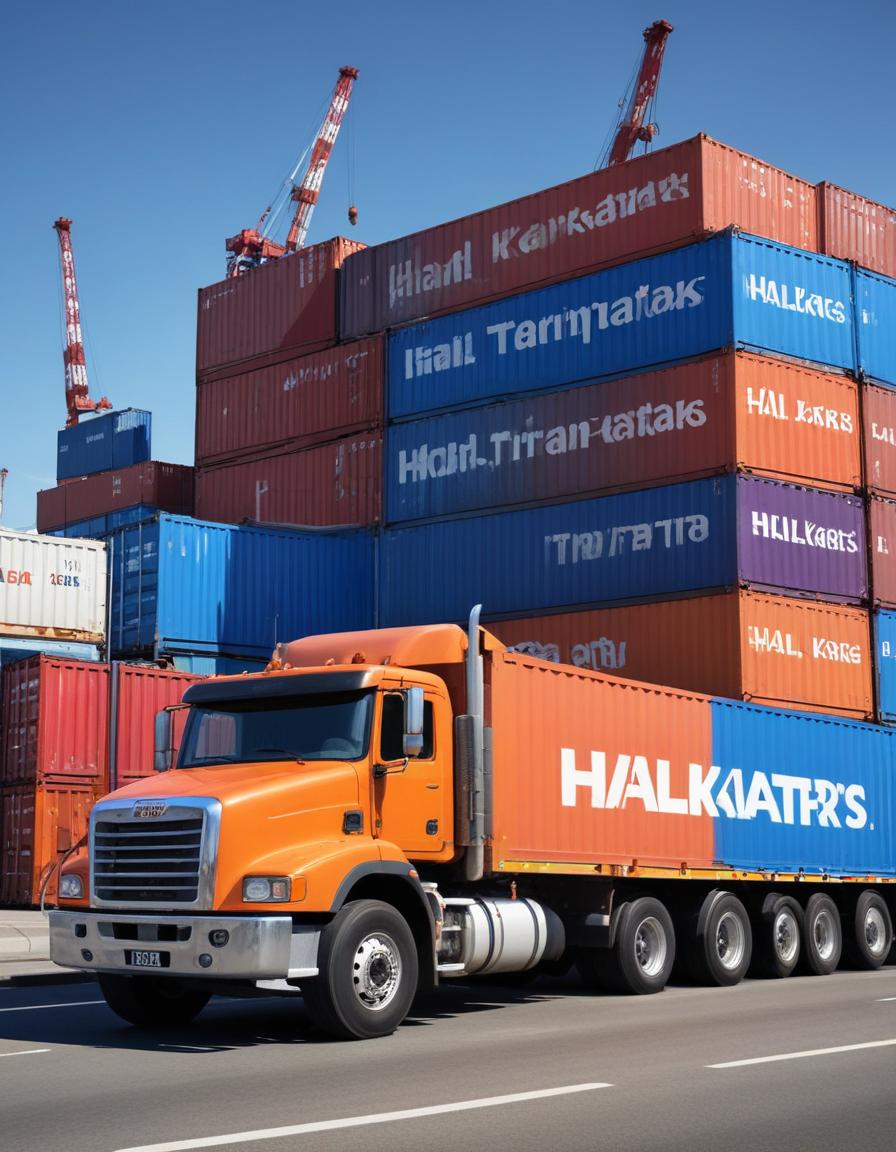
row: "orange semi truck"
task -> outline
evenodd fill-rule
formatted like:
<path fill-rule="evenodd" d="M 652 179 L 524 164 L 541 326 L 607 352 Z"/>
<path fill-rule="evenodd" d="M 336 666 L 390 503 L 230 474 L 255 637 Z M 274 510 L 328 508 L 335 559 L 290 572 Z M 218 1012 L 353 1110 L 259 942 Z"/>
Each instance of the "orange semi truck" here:
<path fill-rule="evenodd" d="M 587 982 L 635 993 L 659 992 L 676 966 L 704 984 L 731 985 L 751 973 L 783 977 L 798 969 L 825 975 L 842 962 L 877 969 L 890 955 L 896 854 L 896 733 L 880 727 L 701 696 L 544 661 L 509 650 L 480 626 L 477 608 L 468 628 L 440 625 L 310 637 L 279 646 L 267 672 L 194 683 L 184 694 L 188 715 L 176 765 L 172 764 L 170 710 L 156 718 L 156 774 L 112 793 L 92 809 L 88 849 L 63 865 L 59 909 L 50 913 L 51 955 L 61 965 L 95 971 L 108 1004 L 136 1025 L 188 1022 L 215 994 L 300 993 L 313 1020 L 331 1035 L 364 1039 L 391 1033 L 408 1013 L 415 994 L 445 979 L 577 967 Z"/>

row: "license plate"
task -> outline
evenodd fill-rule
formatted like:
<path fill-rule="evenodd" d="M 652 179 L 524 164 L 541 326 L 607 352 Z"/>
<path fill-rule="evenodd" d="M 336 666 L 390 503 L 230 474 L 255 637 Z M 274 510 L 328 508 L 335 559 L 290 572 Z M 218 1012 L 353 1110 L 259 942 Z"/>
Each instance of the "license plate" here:
<path fill-rule="evenodd" d="M 125 961 L 127 965 L 142 968 L 166 968 L 170 966 L 170 956 L 169 952 L 142 950 L 130 950 L 125 950 Z"/>

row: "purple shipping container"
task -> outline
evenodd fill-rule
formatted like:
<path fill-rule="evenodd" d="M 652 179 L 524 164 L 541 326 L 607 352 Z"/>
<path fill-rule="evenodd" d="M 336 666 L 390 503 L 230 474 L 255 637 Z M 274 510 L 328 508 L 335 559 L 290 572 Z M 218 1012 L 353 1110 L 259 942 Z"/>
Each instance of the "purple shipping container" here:
<path fill-rule="evenodd" d="M 478 601 L 491 616 L 525 615 L 579 606 L 654 599 L 742 585 L 849 603 L 864 601 L 867 591 L 863 506 L 860 499 L 751 477 L 729 475 L 589 500 L 431 522 L 383 531 L 380 555 L 380 625 L 386 627 L 440 620 L 462 620 Z"/>

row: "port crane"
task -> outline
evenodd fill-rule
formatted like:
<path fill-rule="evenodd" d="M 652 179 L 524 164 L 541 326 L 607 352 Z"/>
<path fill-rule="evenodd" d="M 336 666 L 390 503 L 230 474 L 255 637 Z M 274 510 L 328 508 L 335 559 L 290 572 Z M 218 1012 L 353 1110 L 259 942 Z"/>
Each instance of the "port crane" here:
<path fill-rule="evenodd" d="M 85 354 L 82 340 L 79 301 L 71 236 L 72 220 L 61 217 L 54 222 L 59 242 L 64 311 L 65 315 L 64 357 L 67 416 L 65 428 L 78 425 L 80 414 L 113 408 L 111 402 L 105 396 L 95 401 L 90 398 Z"/>
<path fill-rule="evenodd" d="M 227 262 L 227 278 L 234 278 L 251 268 L 296 251 L 304 246 L 314 208 L 318 201 L 325 172 L 335 141 L 349 105 L 353 84 L 358 75 L 357 68 L 346 66 L 341 69 L 325 115 L 311 148 L 307 167 L 299 182 L 295 180 L 304 158 L 304 154 L 282 186 L 271 206 L 267 207 L 254 229 L 245 229 L 226 240 Z M 270 235 L 285 207 L 290 202 L 295 206 L 285 243 L 277 243 Z M 357 222 L 357 207 L 351 206 L 348 211 L 349 222 L 353 225 Z"/>
<path fill-rule="evenodd" d="M 629 159 L 637 142 L 650 143 L 659 130 L 656 124 L 645 120 L 648 111 L 655 97 L 666 44 L 673 27 L 666 20 L 657 20 L 643 32 L 645 44 L 637 75 L 616 127 L 612 141 L 597 167 L 613 166 Z"/>

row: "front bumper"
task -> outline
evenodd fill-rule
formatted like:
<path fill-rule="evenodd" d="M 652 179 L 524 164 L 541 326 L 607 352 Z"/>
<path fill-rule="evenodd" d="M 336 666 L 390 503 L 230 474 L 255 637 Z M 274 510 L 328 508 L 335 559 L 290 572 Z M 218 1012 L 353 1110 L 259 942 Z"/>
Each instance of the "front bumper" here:
<path fill-rule="evenodd" d="M 148 971 L 155 975 L 201 977 L 205 979 L 282 980 L 316 976 L 320 927 L 293 925 L 291 917 L 283 915 L 259 916 L 208 916 L 67 910 L 49 912 L 50 958 L 59 965 L 93 971 L 135 974 Z M 125 952 L 134 949 L 167 952 L 171 966 L 159 969 L 139 969 L 126 964 Z M 224 929 L 230 938 L 222 948 L 210 944 L 210 933 Z"/>

